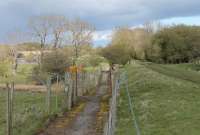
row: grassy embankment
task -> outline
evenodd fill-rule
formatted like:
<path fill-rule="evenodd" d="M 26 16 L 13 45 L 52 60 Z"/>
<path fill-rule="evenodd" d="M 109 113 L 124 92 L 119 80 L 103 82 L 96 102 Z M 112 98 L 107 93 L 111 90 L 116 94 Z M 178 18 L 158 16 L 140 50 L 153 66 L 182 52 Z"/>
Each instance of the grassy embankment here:
<path fill-rule="evenodd" d="M 200 84 L 200 73 L 196 72 L 194 66 L 188 65 L 187 64 L 181 65 L 159 65 L 151 64 L 141 65 L 137 64 L 128 66 L 124 69 L 128 72 L 129 86 L 131 96 L 134 102 L 134 108 L 142 135 L 200 135 L 200 130 L 199 126 L 200 124 Z M 120 100 L 119 98 L 118 110 L 117 135 L 136 135 L 130 113 L 128 109 L 128 99 L 124 88 L 122 85 Z"/>

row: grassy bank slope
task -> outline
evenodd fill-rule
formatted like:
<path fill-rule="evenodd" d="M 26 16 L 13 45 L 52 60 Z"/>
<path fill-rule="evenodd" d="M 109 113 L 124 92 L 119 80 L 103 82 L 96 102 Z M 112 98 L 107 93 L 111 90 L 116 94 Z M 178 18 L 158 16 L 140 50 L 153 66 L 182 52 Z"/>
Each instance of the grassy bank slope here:
<path fill-rule="evenodd" d="M 156 65 L 147 66 L 137 65 L 133 65 L 131 66 L 127 66 L 125 70 L 128 72 L 129 85 L 131 96 L 134 102 L 134 108 L 142 135 L 200 135 L 200 129 L 199 127 L 200 123 L 200 87 L 198 84 L 200 76 L 194 72 L 194 74 L 189 71 L 183 69 L 179 70 L 172 69 L 168 67 L 164 67 Z M 127 95 L 125 90 L 122 85 L 121 93 L 118 105 L 118 114 L 117 131 L 117 135 L 134 135 L 135 133 L 134 127 L 131 118 L 130 112 L 128 109 L 128 100 Z M 189 78 L 192 77 L 193 79 Z"/>
<path fill-rule="evenodd" d="M 193 69 L 189 68 L 190 67 L 192 66 L 190 65 L 181 64 L 177 65 L 169 65 L 153 64 L 145 64 L 146 67 L 151 69 L 155 71 L 168 76 L 177 78 L 192 82 L 198 84 L 200 84 L 200 73 L 199 73 Z"/>

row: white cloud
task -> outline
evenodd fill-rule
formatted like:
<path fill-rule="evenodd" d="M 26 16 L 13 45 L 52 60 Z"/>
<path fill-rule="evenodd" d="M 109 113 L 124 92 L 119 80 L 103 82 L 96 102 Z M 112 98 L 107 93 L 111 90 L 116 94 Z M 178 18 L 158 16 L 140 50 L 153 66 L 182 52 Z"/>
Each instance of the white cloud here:
<path fill-rule="evenodd" d="M 107 44 L 111 41 L 112 35 L 112 30 L 105 30 L 101 31 L 97 31 L 94 33 L 93 34 L 93 40 L 95 45 L 98 46 L 102 46 Z"/>
<path fill-rule="evenodd" d="M 112 34 L 112 30 L 105 30 L 103 31 L 98 31 L 93 34 L 93 40 L 97 41 L 106 40 L 111 40 Z"/>

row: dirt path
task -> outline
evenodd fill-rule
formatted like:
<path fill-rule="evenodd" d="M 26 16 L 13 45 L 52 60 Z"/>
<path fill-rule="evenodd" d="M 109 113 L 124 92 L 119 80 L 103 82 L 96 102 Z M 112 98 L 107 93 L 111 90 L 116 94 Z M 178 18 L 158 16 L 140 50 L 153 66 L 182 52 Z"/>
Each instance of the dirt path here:
<path fill-rule="evenodd" d="M 68 114 L 66 117 L 59 118 L 55 121 L 57 122 L 52 123 L 44 133 L 38 135 L 100 135 L 100 133 L 97 133 L 96 127 L 97 119 L 97 114 L 100 110 L 100 103 L 102 96 L 106 94 L 107 88 L 105 83 L 100 83 L 102 84 L 98 86 L 96 90 L 96 95 L 94 96 L 89 96 L 83 97 L 83 101 L 84 99 L 85 103 L 83 103 L 77 107 L 77 110 L 73 111 L 77 113 Z M 69 121 L 69 117 L 75 117 L 70 120 Z"/>

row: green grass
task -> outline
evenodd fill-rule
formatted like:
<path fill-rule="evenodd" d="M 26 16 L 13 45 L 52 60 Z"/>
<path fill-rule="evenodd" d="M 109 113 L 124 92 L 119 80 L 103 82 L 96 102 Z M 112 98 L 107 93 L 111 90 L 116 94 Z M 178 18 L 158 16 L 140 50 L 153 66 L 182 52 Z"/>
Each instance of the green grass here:
<path fill-rule="evenodd" d="M 192 67 L 190 66 L 192 65 L 188 65 L 186 66 L 185 64 L 173 65 L 169 65 L 153 64 L 146 64 L 145 66 L 148 68 L 165 75 L 173 77 L 178 78 L 189 81 L 195 83 L 200 84 L 200 73 L 196 71 L 193 69 L 188 70 L 188 69 L 187 66 Z"/>
<path fill-rule="evenodd" d="M 31 135 L 36 132 L 39 128 L 43 127 L 48 117 L 47 113 L 46 112 L 46 97 L 45 93 L 22 92 L 15 92 L 14 97 L 14 111 L 13 109 L 14 117 L 13 127 L 14 129 L 14 135 Z M 5 135 L 6 133 L 6 92 L 4 91 L 0 91 L 0 135 Z M 55 94 L 53 95 L 52 96 L 52 112 L 51 116 L 53 116 L 62 112 L 63 102 L 62 98 L 63 100 L 62 94 L 58 94 L 58 109 L 56 110 Z"/>
<path fill-rule="evenodd" d="M 200 71 L 200 65 L 198 64 L 193 64 L 188 63 L 184 64 L 178 64 L 166 65 L 170 67 L 175 67 L 187 70 L 192 71 L 190 70 L 195 71 Z"/>
<path fill-rule="evenodd" d="M 0 77 L 0 82 L 1 84 L 6 82 L 6 80 L 11 80 L 18 84 L 26 84 L 33 83 L 30 76 L 31 76 L 32 70 L 35 66 L 36 65 L 28 64 L 22 64 L 24 65 L 19 65 L 17 71 L 16 75 L 15 77 L 11 76 L 7 77 L 9 78 L 5 78 L 1 76 Z M 10 74 L 12 73 L 12 70 L 10 69 L 9 68 L 7 72 Z M 8 66 L 8 67 L 12 67 L 10 66 L 12 65 Z"/>
<path fill-rule="evenodd" d="M 200 135 L 200 130 L 199 126 L 200 124 L 200 88 L 199 81 L 200 75 L 195 71 L 189 71 L 184 68 L 176 67 L 178 66 L 172 67 L 152 64 L 146 66 L 137 64 L 135 65 L 128 66 L 124 69 L 128 72 L 129 88 L 134 105 L 133 107 L 136 114 L 140 129 L 142 135 Z M 116 135 L 136 135 L 133 122 L 132 123 L 130 112 L 128 108 L 128 100 L 126 92 L 122 84 L 118 105 L 118 113 L 117 130 Z"/>

